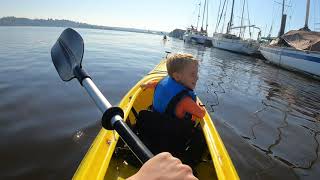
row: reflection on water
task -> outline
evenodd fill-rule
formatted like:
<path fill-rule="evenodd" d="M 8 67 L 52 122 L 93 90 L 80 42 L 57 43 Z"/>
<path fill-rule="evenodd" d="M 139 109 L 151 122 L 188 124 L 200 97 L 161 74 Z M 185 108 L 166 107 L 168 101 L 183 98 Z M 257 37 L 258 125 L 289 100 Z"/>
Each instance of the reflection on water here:
<path fill-rule="evenodd" d="M 320 82 L 301 75 L 277 68 L 258 59 L 211 48 L 186 44 L 179 40 L 171 39 L 163 41 L 161 36 L 123 32 L 79 29 L 85 43 L 84 65 L 92 76 L 95 82 L 112 104 L 116 104 L 133 85 L 157 64 L 167 51 L 193 53 L 200 61 L 199 79 L 196 91 L 210 113 L 215 124 L 242 179 L 314 179 L 320 176 L 319 149 L 320 131 Z M 101 114 L 76 81 L 65 83 L 60 80 L 51 62 L 49 50 L 63 29 L 57 28 L 10 27 L 0 27 L 0 72 L 1 76 L 0 83 L 0 139 L 1 149 L 0 157 L 2 161 L 0 179 L 70 179 L 100 128 Z"/>
<path fill-rule="evenodd" d="M 306 77 L 289 72 L 264 63 L 262 60 L 212 49 L 210 52 L 210 59 L 205 57 L 201 65 L 206 68 L 201 69 L 200 75 L 202 82 L 199 88 L 202 89 L 202 99 L 206 99 L 207 107 L 211 112 L 215 112 L 213 118 L 223 122 L 230 127 L 247 142 L 268 156 L 280 161 L 288 167 L 293 169 L 300 178 L 316 178 L 319 174 L 319 133 L 320 93 L 319 91 L 320 85 L 319 81 L 313 80 Z M 250 175 L 244 175 L 244 177 L 250 177 Z"/>

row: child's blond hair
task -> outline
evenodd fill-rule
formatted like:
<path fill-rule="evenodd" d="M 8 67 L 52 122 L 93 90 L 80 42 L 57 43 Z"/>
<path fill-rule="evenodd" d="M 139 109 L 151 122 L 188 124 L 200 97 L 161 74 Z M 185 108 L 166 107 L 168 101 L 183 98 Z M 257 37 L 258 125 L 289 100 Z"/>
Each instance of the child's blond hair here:
<path fill-rule="evenodd" d="M 181 72 L 186 66 L 187 64 L 194 63 L 198 63 L 198 60 L 193 57 L 193 55 L 185 53 L 180 53 L 182 54 L 176 54 L 170 55 L 167 59 L 166 63 L 167 71 L 170 77 L 173 77 L 173 73 L 177 72 Z"/>

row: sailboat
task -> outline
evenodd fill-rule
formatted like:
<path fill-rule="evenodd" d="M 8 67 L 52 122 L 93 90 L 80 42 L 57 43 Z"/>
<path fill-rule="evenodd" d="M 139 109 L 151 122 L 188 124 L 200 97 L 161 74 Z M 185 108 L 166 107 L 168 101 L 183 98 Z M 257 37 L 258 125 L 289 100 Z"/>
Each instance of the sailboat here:
<path fill-rule="evenodd" d="M 243 25 L 243 14 L 246 0 L 245 2 L 244 0 L 242 11 L 241 26 L 233 27 L 233 20 L 234 4 L 235 0 L 232 1 L 232 5 L 230 19 L 227 25 L 227 29 L 226 33 L 218 33 L 216 32 L 220 22 L 226 3 L 227 0 L 225 0 L 221 11 L 220 17 L 217 23 L 216 30 L 212 38 L 212 43 L 213 47 L 221 49 L 250 55 L 255 54 L 259 54 L 259 44 L 258 39 L 260 39 L 261 32 L 260 28 L 259 28 L 254 25 L 246 25 L 248 26 Z M 244 39 L 244 32 L 246 28 L 249 28 L 250 32 L 249 34 L 251 35 L 251 28 L 254 28 L 259 30 L 257 40 L 249 39 Z M 240 31 L 239 36 L 237 36 L 233 34 L 232 35 L 230 31 L 234 29 L 240 29 Z"/>
<path fill-rule="evenodd" d="M 206 44 L 206 42 L 210 41 L 208 38 L 207 30 L 208 24 L 208 0 L 205 0 L 203 9 L 202 24 L 202 25 L 199 31 L 198 29 L 198 25 L 200 18 L 201 3 L 199 3 L 199 9 L 198 16 L 197 25 L 195 28 L 192 24 L 190 28 L 187 28 L 186 32 L 184 33 L 183 38 L 184 42 L 190 43 L 205 44 Z M 204 30 L 203 24 L 204 22 L 205 16 L 206 14 L 206 26 Z"/>
<path fill-rule="evenodd" d="M 278 37 L 277 39 L 272 41 L 269 45 L 261 46 L 260 50 L 263 56 L 269 61 L 275 64 L 288 69 L 296 70 L 315 77 L 320 79 L 320 32 L 311 31 L 308 27 L 308 23 L 310 4 L 310 0 L 307 0 L 306 10 L 305 23 L 304 27 L 298 30 L 292 30 L 284 34 L 285 24 L 286 18 L 286 14 L 284 14 L 284 8 L 285 0 L 283 0 L 282 15 L 281 25 Z"/>

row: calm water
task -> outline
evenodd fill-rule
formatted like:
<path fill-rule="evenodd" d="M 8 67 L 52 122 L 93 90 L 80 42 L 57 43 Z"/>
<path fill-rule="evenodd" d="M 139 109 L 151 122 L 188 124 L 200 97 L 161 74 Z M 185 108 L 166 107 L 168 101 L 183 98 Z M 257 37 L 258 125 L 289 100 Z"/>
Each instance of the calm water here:
<path fill-rule="evenodd" d="M 116 104 L 134 84 L 155 66 L 165 54 L 165 51 L 191 53 L 200 59 L 200 77 L 196 90 L 210 112 L 239 174 L 242 179 L 317 179 L 320 175 L 319 149 L 320 133 L 320 82 L 267 64 L 262 60 L 220 50 L 185 44 L 181 41 L 173 39 L 163 43 L 162 36 L 125 32 L 78 29 L 85 42 L 84 66 L 91 75 L 96 84 L 111 103 Z M 101 113 L 75 79 L 68 83 L 61 81 L 51 61 L 50 49 L 64 28 L 14 27 L 0 27 L 0 160 L 0 179 L 70 179 L 100 128 Z"/>

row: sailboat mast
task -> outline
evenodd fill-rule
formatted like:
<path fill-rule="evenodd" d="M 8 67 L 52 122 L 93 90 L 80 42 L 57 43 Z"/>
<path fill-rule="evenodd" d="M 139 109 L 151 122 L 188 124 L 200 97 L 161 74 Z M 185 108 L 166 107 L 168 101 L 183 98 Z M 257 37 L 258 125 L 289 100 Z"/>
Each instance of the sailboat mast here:
<path fill-rule="evenodd" d="M 245 0 L 243 0 L 243 6 L 242 10 L 241 23 L 240 32 L 239 36 L 242 37 L 244 32 L 242 31 L 244 31 L 243 26 L 243 20 L 244 10 L 245 4 Z"/>
<path fill-rule="evenodd" d="M 224 0 L 223 7 L 222 7 L 220 16 L 219 17 L 220 10 L 221 0 L 220 0 L 219 9 L 217 19 L 215 31 L 214 33 L 216 33 L 220 24 L 221 19 L 224 11 L 225 5 L 227 0 Z M 222 27 L 223 29 L 224 24 L 224 22 Z"/>
<path fill-rule="evenodd" d="M 199 7 L 198 18 L 197 23 L 196 30 L 198 30 L 198 25 L 200 17 L 200 12 L 201 4 L 201 0 L 199 3 Z"/>
<path fill-rule="evenodd" d="M 282 9 L 282 17 L 284 14 L 284 12 L 285 0 L 283 0 Z"/>
<path fill-rule="evenodd" d="M 215 32 L 216 33 L 218 26 L 220 22 L 220 20 L 218 20 L 222 18 L 221 17 L 219 18 L 220 10 L 221 8 L 221 4 L 222 0 L 219 1 L 219 6 L 218 11 L 216 25 L 215 30 L 213 34 L 213 36 Z M 221 13 L 222 15 L 222 12 Z"/>
<path fill-rule="evenodd" d="M 206 7 L 207 0 L 205 0 L 204 5 L 203 11 L 202 22 L 201 28 L 203 31 L 203 25 L 205 17 Z"/>
<path fill-rule="evenodd" d="M 308 26 L 309 13 L 310 5 L 310 0 L 307 0 L 306 10 L 306 14 L 305 21 L 304 29 L 309 29 Z"/>
<path fill-rule="evenodd" d="M 207 2 L 207 9 L 206 22 L 206 29 L 205 29 L 207 33 L 208 23 L 208 9 L 209 11 L 208 6 L 209 0 Z"/>
<path fill-rule="evenodd" d="M 282 14 L 281 23 L 280 30 L 278 36 L 279 37 L 283 35 L 284 33 L 286 21 L 286 14 L 284 14 L 284 12 L 285 0 L 283 0 L 282 9 Z"/>
<path fill-rule="evenodd" d="M 234 3 L 235 0 L 233 0 L 232 5 L 231 13 L 230 20 L 227 27 L 227 34 L 231 33 L 230 32 L 231 27 L 233 24 L 232 25 L 233 21 L 233 17 Z"/>

